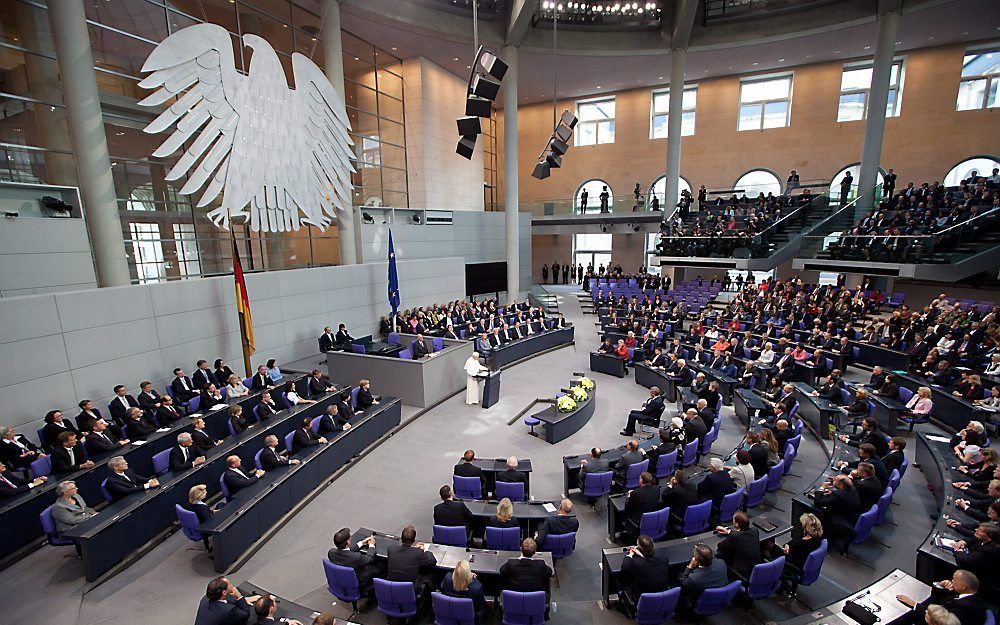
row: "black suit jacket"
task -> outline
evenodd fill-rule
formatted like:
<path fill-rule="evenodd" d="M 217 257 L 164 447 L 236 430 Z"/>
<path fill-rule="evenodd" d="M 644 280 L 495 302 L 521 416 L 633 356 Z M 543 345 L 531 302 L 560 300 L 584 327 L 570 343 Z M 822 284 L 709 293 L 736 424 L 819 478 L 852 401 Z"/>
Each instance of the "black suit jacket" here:
<path fill-rule="evenodd" d="M 727 470 L 724 469 L 719 471 L 707 474 L 703 480 L 698 484 L 697 491 L 698 496 L 701 501 L 712 500 L 714 506 L 718 507 L 721 503 L 724 496 L 736 491 L 736 487 Z"/>
<path fill-rule="evenodd" d="M 30 490 L 27 480 L 16 476 L 9 471 L 5 471 L 1 476 L 11 483 L 9 485 L 0 480 L 0 498 L 5 498 L 14 496 Z"/>
<path fill-rule="evenodd" d="M 230 494 L 234 494 L 240 490 L 248 487 L 257 482 L 259 478 L 250 470 L 246 470 L 240 467 L 240 471 L 245 475 L 241 475 L 236 470 L 229 468 L 225 469 L 223 480 L 230 492 Z"/>
<path fill-rule="evenodd" d="M 122 475 L 112 472 L 111 476 L 107 479 L 106 488 L 114 501 L 117 501 L 131 494 L 145 491 L 144 485 L 150 478 L 138 475 L 130 469 L 126 469 Z"/>
<path fill-rule="evenodd" d="M 260 459 L 262 467 L 265 471 L 270 471 L 279 466 L 285 466 L 289 464 L 289 459 L 278 452 L 277 448 L 265 448 L 261 454 Z"/>
<path fill-rule="evenodd" d="M 118 438 L 110 429 L 106 429 L 99 433 L 93 432 L 88 435 L 85 442 L 85 446 L 88 456 L 97 456 L 114 450 L 118 448 Z"/>
<path fill-rule="evenodd" d="M 66 427 L 61 427 L 53 423 L 48 423 L 42 428 L 41 437 L 41 442 L 45 445 L 54 448 L 58 446 L 58 436 L 65 432 L 71 432 L 76 434 L 80 439 L 79 430 L 67 419 L 63 419 L 62 424 Z"/>
<path fill-rule="evenodd" d="M 139 405 L 142 409 L 151 412 L 156 410 L 156 404 L 161 402 L 160 395 L 155 390 L 151 389 L 148 393 L 144 392 L 140 393 L 138 397 Z"/>
<path fill-rule="evenodd" d="M 433 512 L 434 525 L 451 526 L 462 526 L 468 528 L 474 517 L 466 505 L 462 501 L 448 500 L 440 503 L 435 506 Z"/>
<path fill-rule="evenodd" d="M 371 392 L 363 389 L 360 389 L 357 395 L 356 402 L 356 408 L 359 412 L 365 410 L 374 404 L 374 398 Z"/>
<path fill-rule="evenodd" d="M 308 383 L 308 391 L 310 397 L 316 395 L 326 393 L 328 386 L 323 380 L 310 376 Z"/>
<path fill-rule="evenodd" d="M 198 391 L 193 380 L 188 376 L 184 376 L 182 384 L 181 378 L 175 377 L 171 383 L 170 389 L 174 397 L 185 402 L 198 395 Z"/>
<path fill-rule="evenodd" d="M 320 336 L 319 342 L 320 348 L 322 352 L 330 351 L 334 348 L 336 343 L 334 334 L 324 334 Z"/>
<path fill-rule="evenodd" d="M 373 585 L 372 581 L 378 570 L 375 561 L 374 550 L 370 549 L 363 551 L 358 550 L 357 545 L 352 543 L 349 549 L 343 549 L 331 548 L 328 552 L 328 560 L 334 564 L 350 568 L 354 570 L 358 580 L 360 588 L 364 590 L 368 587 Z"/>
<path fill-rule="evenodd" d="M 83 443 L 78 442 L 73 449 L 73 460 L 71 461 L 69 453 L 65 447 L 61 446 L 55 447 L 50 455 L 52 466 L 52 473 L 55 474 L 69 472 L 78 469 L 80 464 L 87 461 L 88 457 L 84 447 Z"/>
<path fill-rule="evenodd" d="M 217 383 L 213 372 L 208 369 L 197 369 L 193 374 L 193 380 L 194 388 L 199 390 L 206 387 L 210 384 Z"/>
<path fill-rule="evenodd" d="M 755 565 L 763 562 L 760 546 L 759 530 L 751 525 L 746 531 L 734 531 L 719 543 L 716 554 L 741 578 L 748 579 Z"/>
<path fill-rule="evenodd" d="M 891 474 L 892 470 L 900 470 L 903 462 L 905 458 L 904 453 L 902 450 L 889 451 L 891 452 L 882 457 L 882 461 L 888 473 Z"/>
<path fill-rule="evenodd" d="M 424 575 L 429 575 L 434 571 L 436 564 L 436 557 L 431 553 L 420 549 L 414 546 L 400 544 L 389 545 L 387 552 L 387 577 L 389 581 L 407 581 L 418 584 Z"/>
<path fill-rule="evenodd" d="M 751 458 L 751 464 L 754 470 L 754 476 L 757 480 L 767 474 L 768 470 L 768 461 L 769 455 L 767 447 L 760 442 L 751 446 L 748 452 Z"/>
<path fill-rule="evenodd" d="M 273 385 L 271 378 L 266 373 L 262 374 L 258 372 L 251 379 L 251 390 L 261 390 Z"/>
<path fill-rule="evenodd" d="M 229 597 L 224 601 L 212 601 L 206 597 L 202 597 L 196 616 L 195 625 L 245 625 L 253 612 L 252 607 L 243 600 L 239 600 Z"/>
<path fill-rule="evenodd" d="M 120 397 L 116 396 L 109 403 L 109 410 L 112 417 L 115 421 L 124 422 L 127 409 L 123 404 Z M 129 407 L 139 407 L 139 404 L 133 396 L 126 394 L 124 397 Z"/>
<path fill-rule="evenodd" d="M 196 458 L 205 456 L 205 452 L 196 445 L 193 444 L 187 448 L 187 460 L 184 459 L 184 453 L 180 445 L 175 445 L 171 450 L 169 456 L 169 466 L 171 471 L 182 471 L 192 468 L 193 462 Z"/>
<path fill-rule="evenodd" d="M 416 359 L 420 358 L 429 354 L 429 351 L 425 343 L 419 340 L 415 340 L 412 345 L 412 358 Z"/>
<path fill-rule="evenodd" d="M 0 460 L 9 468 L 22 467 L 26 467 L 33 461 L 37 459 L 39 451 L 38 447 L 21 434 L 15 435 L 16 440 L 26 447 L 28 451 L 33 452 L 34 455 L 28 456 L 22 459 L 20 455 L 26 451 L 17 445 L 4 439 L 0 439 Z"/>
<path fill-rule="evenodd" d="M 546 518 L 538 528 L 536 541 L 540 548 L 544 544 L 545 540 L 548 535 L 560 535 L 578 531 L 579 527 L 579 522 L 576 517 L 561 515 L 554 515 Z"/>
<path fill-rule="evenodd" d="M 497 473 L 495 478 L 496 482 L 506 482 L 510 483 L 519 482 L 527 485 L 528 479 L 526 473 L 518 470 L 511 470 L 507 469 Z"/>
<path fill-rule="evenodd" d="M 454 475 L 462 477 L 478 477 L 483 485 L 485 485 L 485 480 L 483 472 L 481 468 L 472 463 L 467 462 L 463 461 L 454 467 Z"/>
<path fill-rule="evenodd" d="M 524 558 L 510 559 L 500 567 L 501 588 L 521 592 L 547 591 L 552 571 L 544 561 Z"/>
<path fill-rule="evenodd" d="M 847 488 L 842 491 L 834 489 L 829 495 L 818 493 L 815 499 L 817 506 L 827 511 L 823 526 L 831 528 L 835 527 L 841 532 L 848 530 L 853 530 L 854 525 L 861 513 L 868 510 L 862 510 L 858 492 L 852 488 Z"/>
<path fill-rule="evenodd" d="M 660 559 L 655 555 L 649 557 L 631 556 L 624 559 L 621 569 L 620 585 L 624 588 L 627 594 L 635 601 L 644 593 L 655 593 L 664 591 L 670 587 L 669 563 Z"/>
<path fill-rule="evenodd" d="M 296 430 L 292 440 L 292 448 L 291 453 L 293 454 L 305 448 L 319 444 L 319 438 L 310 428 L 306 427 L 307 428 L 300 428 Z"/>
<path fill-rule="evenodd" d="M 671 516 L 682 521 L 688 507 L 699 503 L 698 495 L 694 487 L 689 484 L 682 484 L 675 487 L 670 488 L 664 491 L 661 498 L 661 504 L 664 506 L 669 506 L 671 510 Z"/>
<path fill-rule="evenodd" d="M 700 418 L 688 419 L 684 419 L 684 423 L 683 426 L 685 434 L 685 440 L 689 442 L 696 439 L 699 439 L 699 446 L 703 442 L 708 430 L 704 421 Z"/>
<path fill-rule="evenodd" d="M 929 598 L 915 607 L 914 623 L 923 623 L 927 606 L 932 603 L 940 605 L 957 617 L 962 625 L 981 625 L 985 624 L 986 605 L 977 593 L 960 599 L 954 592 L 934 587 Z"/>
<path fill-rule="evenodd" d="M 103 417 L 98 409 L 94 408 L 91 412 L 93 414 L 88 414 L 87 412 L 83 411 L 75 417 L 75 420 L 77 427 L 80 431 L 84 431 L 88 432 L 92 431 L 93 423 L 99 419 L 102 419 Z"/>
<path fill-rule="evenodd" d="M 147 422 L 145 418 L 140 416 L 138 419 L 128 419 L 126 425 L 125 429 L 127 437 L 131 440 L 143 440 L 156 431 L 156 428 Z"/>
<path fill-rule="evenodd" d="M 342 345 L 346 345 L 354 342 L 356 340 L 347 332 L 338 330 L 335 337 L 337 344 Z"/>
<path fill-rule="evenodd" d="M 179 420 L 184 416 L 180 409 L 173 405 L 169 406 L 163 406 L 156 411 L 155 416 L 157 422 L 166 427 Z"/>
<path fill-rule="evenodd" d="M 212 448 L 216 445 L 215 440 L 211 438 L 208 434 L 201 430 L 192 430 L 191 432 L 194 445 L 204 450 Z"/>
<path fill-rule="evenodd" d="M 628 520 L 638 528 L 643 513 L 656 511 L 662 508 L 660 500 L 660 492 L 658 487 L 651 485 L 649 486 L 642 486 L 633 490 L 626 500 L 625 505 L 625 513 Z"/>
<path fill-rule="evenodd" d="M 271 403 L 260 402 L 254 409 L 254 413 L 259 421 L 263 421 L 269 418 L 278 412 L 278 407 L 273 402 Z"/>

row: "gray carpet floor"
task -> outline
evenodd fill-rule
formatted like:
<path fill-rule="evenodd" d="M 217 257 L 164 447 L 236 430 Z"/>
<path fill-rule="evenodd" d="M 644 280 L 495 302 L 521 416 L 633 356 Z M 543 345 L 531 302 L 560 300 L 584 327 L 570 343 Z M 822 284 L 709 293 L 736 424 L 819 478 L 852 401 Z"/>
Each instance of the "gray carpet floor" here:
<path fill-rule="evenodd" d="M 465 449 L 474 448 L 481 457 L 515 456 L 532 459 L 531 491 L 537 500 L 560 499 L 562 487 L 562 456 L 586 452 L 591 446 L 614 447 L 626 441 L 618 433 L 630 408 L 640 405 L 648 391 L 635 384 L 631 374 L 623 379 L 587 372 L 598 384 L 596 414 L 582 430 L 555 446 L 529 435 L 522 423 L 506 424 L 535 398 L 551 397 L 579 371 L 587 371 L 587 353 L 597 345 L 596 317 L 583 315 L 573 287 L 550 287 L 567 319 L 576 325 L 576 345 L 556 350 L 503 371 L 501 401 L 489 410 L 464 405 L 464 392 L 419 416 L 337 478 L 230 577 L 236 583 L 246 580 L 319 611 L 327 610 L 344 619 L 352 609 L 335 601 L 326 590 L 321 562 L 338 528 L 365 526 L 394 534 L 407 524 L 414 524 L 420 538 L 429 539 L 438 487 L 451 481 L 452 468 Z M 64 557 L 73 549 L 45 547 L 0 572 L 5 622 L 49 622 L 64 625 L 173 625 L 192 622 L 199 600 L 214 573 L 207 555 L 188 549 L 194 545 L 177 532 L 121 574 L 94 588 L 87 587 L 78 560 Z M 784 619 L 836 600 L 898 568 L 913 574 L 915 550 L 930 530 L 934 502 L 919 471 L 909 471 L 890 514 L 891 523 L 876 528 L 873 540 L 852 550 L 850 558 L 828 555 L 820 582 L 799 592 L 799 602 L 783 599 L 756 601 L 750 611 L 737 607 L 708 620 L 714 624 L 757 623 Z M 552 593 L 556 605 L 551 624 L 629 623 L 628 618 L 600 604 L 600 549 L 607 547 L 605 511 L 596 514 L 585 505 L 576 506 L 581 525 L 575 553 L 557 564 L 560 585 Z M 783 519 L 789 516 L 791 494 L 805 488 L 827 465 L 820 442 L 806 434 L 793 472 L 767 501 L 775 508 L 767 513 Z M 729 452 L 743 434 L 731 407 L 723 408 L 723 428 L 715 449 Z M 361 624 L 385 623 L 385 618 L 372 608 L 353 618 Z M 318 358 L 287 366 L 309 369 Z M 406 407 L 403 420 L 413 417 L 417 409 Z M 499 622 L 499 617 L 488 612 L 487 622 Z M 391 394 L 391 389 L 372 389 L 377 393 Z M 858 380 L 868 374 L 856 370 Z"/>

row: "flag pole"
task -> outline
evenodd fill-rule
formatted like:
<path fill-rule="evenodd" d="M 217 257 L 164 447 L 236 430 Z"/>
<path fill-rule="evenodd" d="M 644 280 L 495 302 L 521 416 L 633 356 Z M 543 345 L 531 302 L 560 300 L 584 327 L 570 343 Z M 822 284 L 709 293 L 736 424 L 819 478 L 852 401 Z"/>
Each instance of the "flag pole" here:
<path fill-rule="evenodd" d="M 234 276 L 234 285 L 236 293 L 237 311 L 240 323 L 241 345 L 243 362 L 245 371 L 245 377 L 252 376 L 250 359 L 252 352 L 251 340 L 247 333 L 249 315 L 248 296 L 246 292 L 241 263 L 231 216 L 231 211 L 227 206 L 227 221 L 231 235 Z"/>

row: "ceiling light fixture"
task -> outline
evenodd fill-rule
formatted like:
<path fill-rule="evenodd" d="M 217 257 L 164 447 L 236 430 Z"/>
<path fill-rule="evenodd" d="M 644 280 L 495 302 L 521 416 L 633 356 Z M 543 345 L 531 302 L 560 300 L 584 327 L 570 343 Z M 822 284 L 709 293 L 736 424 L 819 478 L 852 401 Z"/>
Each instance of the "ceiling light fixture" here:
<path fill-rule="evenodd" d="M 467 66 L 471 71 L 468 81 L 465 116 L 457 119 L 457 125 L 460 137 L 456 150 L 457 154 L 471 160 L 478 136 L 482 131 L 481 118 L 490 118 L 492 114 L 492 104 L 500 89 L 500 85 L 509 66 L 494 53 L 479 43 L 477 2 L 473 2 L 474 45 L 477 50 L 473 63 Z M 455 56 L 454 61 L 460 60 Z"/>

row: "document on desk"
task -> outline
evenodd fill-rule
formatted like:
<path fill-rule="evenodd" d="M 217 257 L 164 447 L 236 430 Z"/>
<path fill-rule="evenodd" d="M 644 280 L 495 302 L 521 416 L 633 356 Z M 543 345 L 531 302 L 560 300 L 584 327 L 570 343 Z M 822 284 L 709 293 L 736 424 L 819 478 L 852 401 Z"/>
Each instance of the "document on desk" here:
<path fill-rule="evenodd" d="M 943 442 L 945 443 L 950 442 L 951 438 L 934 435 L 926 435 L 926 439 L 936 442 Z"/>
<path fill-rule="evenodd" d="M 155 430 L 160 433 L 164 432 L 167 432 L 171 430 L 171 428 L 165 427 Z"/>
<path fill-rule="evenodd" d="M 134 446 L 141 446 L 145 444 L 146 444 L 146 440 L 135 440 L 130 443 Z"/>
<path fill-rule="evenodd" d="M 549 503 L 544 503 L 542 507 L 546 512 L 551 513 L 552 513 L 556 512 L 556 508 L 553 504 Z"/>

